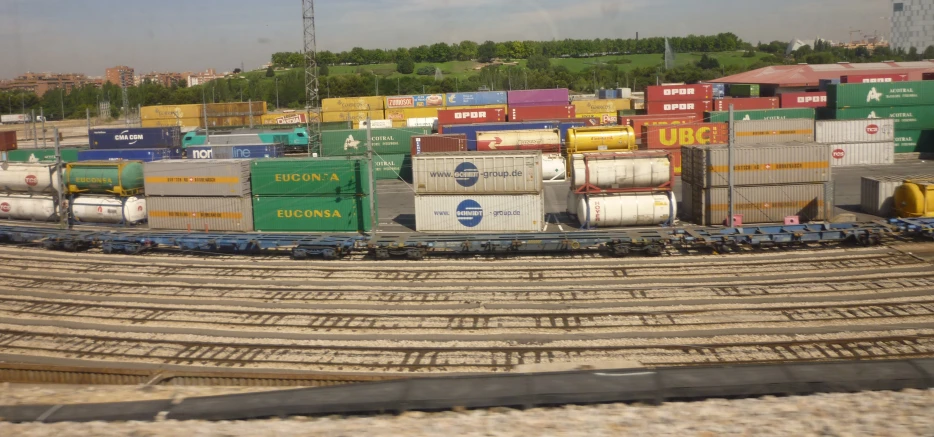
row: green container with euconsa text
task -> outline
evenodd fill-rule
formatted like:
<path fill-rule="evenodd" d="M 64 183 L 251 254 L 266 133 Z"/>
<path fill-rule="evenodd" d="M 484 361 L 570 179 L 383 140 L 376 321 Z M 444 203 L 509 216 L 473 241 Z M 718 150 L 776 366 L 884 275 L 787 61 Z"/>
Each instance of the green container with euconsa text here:
<path fill-rule="evenodd" d="M 253 195 L 254 229 L 258 232 L 345 232 L 350 233 L 367 232 L 371 230 L 370 203 L 369 196 L 267 196 Z"/>
<path fill-rule="evenodd" d="M 262 159 L 253 161 L 251 165 L 251 182 L 252 194 L 257 195 L 305 196 L 310 195 L 363 195 L 368 193 L 369 187 L 368 169 L 366 163 L 357 158 L 337 158 Z"/>

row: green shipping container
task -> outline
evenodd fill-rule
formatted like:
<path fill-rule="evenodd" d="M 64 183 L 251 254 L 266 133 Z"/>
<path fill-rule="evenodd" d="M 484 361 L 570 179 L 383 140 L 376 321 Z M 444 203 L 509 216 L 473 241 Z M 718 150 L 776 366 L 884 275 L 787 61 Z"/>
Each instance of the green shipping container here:
<path fill-rule="evenodd" d="M 344 156 L 359 155 L 366 152 L 366 140 L 367 132 L 364 128 L 354 130 L 328 131 L 322 132 L 322 156 Z M 373 152 L 383 155 L 403 154 L 410 153 L 411 148 L 410 141 L 412 136 L 429 134 L 430 129 L 417 128 L 395 129 L 371 129 Z"/>
<path fill-rule="evenodd" d="M 55 152 L 54 148 L 44 148 L 42 149 L 20 149 L 7 152 L 7 160 L 11 162 L 41 162 L 46 161 L 51 162 L 55 162 Z M 79 148 L 64 148 L 60 150 L 63 162 L 76 162 Z"/>
<path fill-rule="evenodd" d="M 366 163 L 358 159 L 338 158 L 302 158 L 298 159 L 261 159 L 251 163 L 251 186 L 253 195 L 272 195 L 293 196 L 316 195 L 354 195 L 367 194 L 369 187 L 368 176 Z"/>
<path fill-rule="evenodd" d="M 756 84 L 734 84 L 729 87 L 730 92 L 728 94 L 732 97 L 760 97 L 760 85 Z"/>
<path fill-rule="evenodd" d="M 779 120 L 788 119 L 800 119 L 804 118 L 811 119 L 815 118 L 815 108 L 790 108 L 788 109 L 754 110 L 746 111 L 734 111 L 734 120 L 739 121 Z M 725 123 L 729 121 L 729 111 L 717 111 L 715 112 L 705 112 L 705 121 L 713 123 Z"/>
<path fill-rule="evenodd" d="M 821 113 L 827 119 L 847 120 L 881 118 L 893 118 L 895 121 L 895 126 L 896 130 L 917 130 L 934 129 L 934 106 L 909 106 L 905 107 L 869 108 L 851 108 L 837 109 L 825 108 Z"/>
<path fill-rule="evenodd" d="M 923 153 L 927 154 L 934 153 L 934 130 L 897 130 L 895 132 L 895 153 Z"/>
<path fill-rule="evenodd" d="M 285 196 L 253 196 L 254 229 L 258 232 L 366 232 L 370 230 L 369 196 L 323 196 L 307 197 Z"/>
<path fill-rule="evenodd" d="M 918 81 L 916 82 L 903 82 L 829 85 L 827 89 L 829 108 L 881 107 L 934 105 L 934 81 Z"/>
<path fill-rule="evenodd" d="M 410 155 L 380 155 L 374 157 L 374 175 L 376 180 L 391 180 L 400 179 L 411 181 L 412 175 L 412 161 Z M 363 161 L 364 172 L 366 170 L 366 162 Z"/>
<path fill-rule="evenodd" d="M 346 121 L 339 122 L 321 122 L 321 131 L 342 130 L 353 129 L 352 122 Z"/>
<path fill-rule="evenodd" d="M 638 114 L 638 110 L 634 109 L 628 109 L 624 110 L 620 110 L 616 112 L 619 117 L 629 116 L 633 116 Z"/>

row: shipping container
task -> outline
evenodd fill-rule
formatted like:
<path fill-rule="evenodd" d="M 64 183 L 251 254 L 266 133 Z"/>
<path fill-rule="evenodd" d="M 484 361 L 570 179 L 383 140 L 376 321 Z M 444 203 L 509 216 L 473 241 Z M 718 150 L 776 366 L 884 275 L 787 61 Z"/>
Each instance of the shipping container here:
<path fill-rule="evenodd" d="M 349 233 L 368 232 L 372 229 L 370 217 L 370 202 L 367 196 L 325 196 L 303 197 L 261 196 L 253 196 L 253 209 L 254 227 L 257 232 L 345 232 Z"/>
<path fill-rule="evenodd" d="M 930 80 L 934 80 L 934 72 L 926 72 L 922 73 L 922 80 L 926 80 L 924 81 Z"/>
<path fill-rule="evenodd" d="M 0 134 L 0 151 L 4 152 L 16 150 L 18 145 L 17 140 L 17 135 L 16 131 L 2 131 Z"/>
<path fill-rule="evenodd" d="M 142 121 L 157 120 L 164 120 L 191 119 L 202 119 L 204 107 L 202 104 L 188 104 L 186 105 L 173 105 L 151 106 L 143 106 L 140 112 Z"/>
<path fill-rule="evenodd" d="M 549 89 L 527 90 L 507 91 L 507 103 L 511 106 L 517 104 L 542 104 L 565 105 L 569 104 L 569 89 Z"/>
<path fill-rule="evenodd" d="M 212 146 L 212 159 L 247 159 L 270 158 L 276 158 L 284 156 L 284 147 L 280 145 L 270 144 L 263 144 L 259 145 L 236 145 Z"/>
<path fill-rule="evenodd" d="M 276 196 L 339 195 L 362 195 L 368 193 L 369 187 L 367 166 L 365 162 L 355 158 L 297 158 L 293 159 L 265 159 L 253 161 L 251 165 L 251 186 L 253 195 Z"/>
<path fill-rule="evenodd" d="M 366 153 L 367 147 L 366 142 L 367 130 L 352 130 L 332 131 L 322 132 L 322 156 L 351 156 Z M 404 154 L 409 153 L 412 136 L 429 134 L 429 129 L 421 128 L 414 128 L 394 129 L 382 129 L 371 132 L 371 144 L 374 152 L 380 154 Z"/>
<path fill-rule="evenodd" d="M 787 216 L 798 216 L 802 222 L 828 220 L 833 210 L 832 183 L 814 183 L 810 184 L 740 186 L 734 187 L 734 214 L 741 215 L 743 224 L 768 223 L 782 223 Z M 682 210 L 693 223 L 703 226 L 717 225 L 726 222 L 729 212 L 729 188 L 704 188 L 685 182 L 682 187 Z"/>
<path fill-rule="evenodd" d="M 693 115 L 671 115 L 667 116 L 651 115 L 640 115 L 638 116 L 632 116 L 620 117 L 619 125 L 631 125 L 634 131 L 637 135 L 637 140 L 641 142 L 641 135 L 644 126 L 660 126 L 677 125 L 696 122 L 701 120 Z"/>
<path fill-rule="evenodd" d="M 848 84 L 832 85 L 828 87 L 828 107 L 840 109 L 845 108 L 880 108 L 904 106 L 934 105 L 934 82 L 916 81 L 915 82 Z"/>
<path fill-rule="evenodd" d="M 442 109 L 453 110 L 464 110 L 487 109 L 506 109 L 509 107 L 504 104 L 498 104 L 496 105 L 487 105 L 465 106 L 448 106 Z M 535 106 L 534 104 L 524 106 Z"/>
<path fill-rule="evenodd" d="M 621 98 L 621 94 L 619 90 L 615 89 L 602 89 L 597 91 L 597 99 L 616 99 Z M 573 96 L 572 97 L 573 100 Z"/>
<path fill-rule="evenodd" d="M 251 117 L 247 116 L 231 116 L 227 117 L 214 117 L 208 118 L 207 123 L 208 127 L 212 128 L 233 127 L 237 127 L 250 126 L 251 122 Z M 252 123 L 259 124 L 259 117 L 253 117 Z"/>
<path fill-rule="evenodd" d="M 867 119 L 865 120 L 823 120 L 815 122 L 815 141 L 819 143 L 831 143 L 890 142 L 895 141 L 895 130 L 894 119 Z"/>
<path fill-rule="evenodd" d="M 289 114 L 266 114 L 261 116 L 258 123 L 264 125 L 302 125 L 307 124 L 308 120 L 305 113 L 291 113 Z M 347 126 L 342 127 L 347 129 Z"/>
<path fill-rule="evenodd" d="M 131 225 L 146 222 L 147 216 L 146 201 L 144 197 L 121 197 L 81 195 L 73 199 L 69 204 L 72 219 L 77 223 L 94 223 Z"/>
<path fill-rule="evenodd" d="M 560 106 L 523 106 L 519 107 L 513 106 L 509 106 L 509 121 L 514 122 L 570 118 L 574 118 L 576 114 L 574 106 L 564 105 Z"/>
<path fill-rule="evenodd" d="M 731 84 L 729 88 L 729 94 L 731 97 L 750 98 L 756 98 L 760 96 L 760 85 L 756 84 Z M 749 108 L 752 109 L 765 109 L 763 108 Z"/>
<path fill-rule="evenodd" d="M 407 120 L 393 120 L 391 126 L 393 128 L 404 128 L 410 126 L 410 125 Z M 410 119 L 413 120 L 427 120 L 425 119 Z M 415 126 L 419 126 L 417 125 L 412 125 Z"/>
<path fill-rule="evenodd" d="M 833 146 L 813 143 L 785 143 L 781 144 L 761 144 L 734 147 L 734 185 L 782 184 L 826 182 L 831 180 L 830 161 Z M 691 169 L 682 172 L 682 181 L 704 188 L 711 187 L 727 186 L 729 177 L 729 157 L 728 147 L 724 145 L 712 145 L 682 148 L 682 160 L 691 164 Z"/>
<path fill-rule="evenodd" d="M 324 113 L 333 112 L 350 112 L 373 111 L 380 111 L 385 109 L 385 99 L 381 96 L 375 96 L 371 97 L 328 98 L 321 100 L 321 108 Z"/>
<path fill-rule="evenodd" d="M 827 92 L 800 92 L 798 93 L 783 93 L 779 95 L 780 107 L 784 109 L 791 108 L 812 108 L 827 107 Z"/>
<path fill-rule="evenodd" d="M 385 105 L 385 109 L 410 108 L 418 108 L 433 107 L 440 108 L 446 106 L 446 96 L 443 94 L 432 94 L 430 95 L 414 95 L 392 96 L 386 97 Z"/>
<path fill-rule="evenodd" d="M 111 161 L 128 160 L 146 162 L 177 158 L 180 157 L 170 149 L 107 149 L 103 150 L 83 150 L 78 153 L 77 162 L 90 161 Z"/>
<path fill-rule="evenodd" d="M 712 99 L 721 99 L 726 97 L 726 92 L 727 86 L 723 83 L 711 83 L 712 89 Z"/>
<path fill-rule="evenodd" d="M 42 149 L 20 149 L 7 152 L 7 161 L 14 162 L 32 162 L 55 161 L 55 148 L 44 148 Z M 60 151 L 61 158 L 63 162 L 76 162 L 78 159 L 78 152 L 83 149 L 73 148 L 61 148 Z"/>
<path fill-rule="evenodd" d="M 572 158 L 572 177 L 571 189 L 582 191 L 605 191 L 639 189 L 650 189 L 668 186 L 669 189 L 673 181 L 672 163 L 669 154 L 660 151 L 613 153 L 596 153 L 574 154 Z"/>
<path fill-rule="evenodd" d="M 51 193 L 59 191 L 60 178 L 56 170 L 55 165 L 34 163 L 6 163 L 0 166 L 0 190 L 5 192 L 40 193 Z"/>
<path fill-rule="evenodd" d="M 234 197 L 247 196 L 251 193 L 250 180 L 250 160 L 212 160 L 208 161 L 190 160 L 171 160 L 146 163 L 144 167 L 145 173 L 145 188 L 148 196 L 183 196 L 195 194 L 202 196 L 229 196 Z"/>
<path fill-rule="evenodd" d="M 885 218 L 893 217 L 895 213 L 894 197 L 896 189 L 900 186 L 907 180 L 929 180 L 934 179 L 934 174 L 908 174 L 904 175 L 861 177 L 861 210 L 865 213 Z"/>
<path fill-rule="evenodd" d="M 375 110 L 377 111 L 341 112 L 324 112 L 321 120 L 328 123 L 335 122 L 351 122 L 355 124 L 360 121 L 363 121 L 369 119 L 385 119 L 385 112 L 382 110 Z"/>
<path fill-rule="evenodd" d="M 894 163 L 894 142 L 869 143 L 832 144 L 831 159 L 831 165 L 835 167 L 857 166 L 864 165 L 882 165 Z"/>
<path fill-rule="evenodd" d="M 553 121 L 539 121 L 537 122 L 494 123 L 459 125 L 445 125 L 440 127 L 440 133 L 447 134 L 466 134 L 467 140 L 468 150 L 477 150 L 477 133 L 484 131 L 532 130 L 545 129 L 559 129 L 560 123 Z"/>
<path fill-rule="evenodd" d="M 558 130 L 524 130 L 520 131 L 503 131 L 477 132 L 477 151 L 507 151 L 530 150 L 537 150 L 545 152 L 561 152 L 561 142 L 560 135 Z"/>
<path fill-rule="evenodd" d="M 778 120 L 793 119 L 815 119 L 815 109 L 811 108 L 798 108 L 796 109 L 778 109 L 762 110 L 740 111 L 734 111 L 734 121 Z M 709 112 L 705 113 L 704 117 L 708 122 L 717 123 L 727 123 L 729 120 L 729 111 L 718 111 L 716 112 Z"/>
<path fill-rule="evenodd" d="M 851 120 L 862 119 L 885 119 L 890 118 L 895 120 L 895 130 L 925 130 L 934 129 L 934 105 L 929 106 L 911 106 L 891 107 L 883 108 L 879 107 L 867 108 L 852 108 L 838 109 L 826 108 L 826 111 L 821 111 L 823 119 Z"/>
<path fill-rule="evenodd" d="M 633 193 L 583 196 L 577 199 L 578 204 L 575 210 L 579 221 L 583 227 L 614 227 L 659 225 L 669 223 L 677 214 L 677 202 L 672 192 L 649 192 L 645 193 Z"/>
<path fill-rule="evenodd" d="M 359 129 L 365 129 L 369 126 L 372 130 L 373 129 L 393 128 L 393 121 L 388 119 L 384 120 L 378 120 L 372 119 L 368 121 L 365 120 L 358 122 L 356 128 Z"/>
<path fill-rule="evenodd" d="M 544 225 L 544 211 L 543 196 L 539 194 L 527 194 L 523 195 L 415 195 L 416 229 L 420 232 L 540 232 Z"/>
<path fill-rule="evenodd" d="M 726 98 L 713 101 L 713 111 L 729 111 L 732 104 L 734 111 L 765 110 L 770 109 L 778 109 L 780 106 L 779 98 L 772 97 L 766 98 Z"/>
<path fill-rule="evenodd" d="M 602 99 L 600 100 L 584 100 L 571 102 L 571 105 L 574 106 L 577 114 L 594 114 L 615 113 L 620 110 L 624 110 L 631 109 L 631 99 Z"/>
<path fill-rule="evenodd" d="M 251 196 L 229 197 L 195 197 L 151 196 L 147 198 L 148 220 L 150 229 L 184 230 L 200 232 L 234 231 L 247 232 L 253 231 L 253 219 L 252 200 Z"/>
<path fill-rule="evenodd" d="M 122 128 L 92 129 L 89 134 L 90 149 L 156 149 L 163 148 L 178 149 L 182 147 L 182 135 L 179 127 L 167 127 L 165 128 Z"/>
<path fill-rule="evenodd" d="M 495 105 L 503 105 L 507 104 L 507 93 L 503 91 L 495 91 L 491 92 L 452 93 L 446 94 L 446 106 L 472 106 Z"/>
<path fill-rule="evenodd" d="M 475 152 L 473 153 L 438 153 L 417 155 L 413 157 L 414 186 L 416 194 L 493 194 L 540 193 L 543 189 L 541 168 L 542 164 L 542 156 L 540 152 Z"/>
<path fill-rule="evenodd" d="M 441 110 L 437 111 L 437 115 L 438 123 L 442 125 L 469 124 L 480 123 L 499 123 L 506 122 L 507 111 L 504 109 L 473 109 L 469 110 Z"/>
<path fill-rule="evenodd" d="M 648 115 L 666 115 L 691 114 L 700 118 L 704 112 L 712 111 L 714 101 L 708 100 L 702 101 L 668 102 L 660 102 L 646 103 L 646 111 Z"/>
<path fill-rule="evenodd" d="M 599 120 L 598 126 L 613 126 L 618 124 L 617 111 L 612 113 L 577 113 L 576 118 L 588 119 L 589 120 Z"/>
<path fill-rule="evenodd" d="M 595 128 L 591 127 L 586 127 L 571 129 L 567 132 L 566 142 L 568 153 L 583 152 L 621 150 L 631 150 L 636 148 L 636 140 L 634 130 L 629 126 L 605 127 L 599 127 Z"/>
<path fill-rule="evenodd" d="M 387 109 L 385 112 L 386 119 L 395 121 L 404 120 L 415 118 L 434 118 L 438 117 L 438 111 L 443 108 L 432 107 L 426 108 L 421 107 L 419 108 L 391 109 Z"/>
<path fill-rule="evenodd" d="M 412 157 L 407 154 L 397 154 L 395 155 L 382 155 L 374 156 L 373 162 L 374 164 L 374 176 L 376 180 L 393 180 L 400 179 L 406 181 L 412 181 Z"/>
<path fill-rule="evenodd" d="M 438 119 L 436 118 L 416 118 L 414 119 L 409 119 L 402 123 L 401 126 L 397 126 L 394 120 L 394 127 L 422 128 L 427 128 L 431 130 L 437 125 Z"/>
<path fill-rule="evenodd" d="M 65 170 L 65 179 L 68 192 L 74 194 L 110 194 L 122 196 L 134 196 L 143 192 L 144 183 L 143 174 L 143 164 L 136 161 L 88 161 L 67 164 Z"/>
<path fill-rule="evenodd" d="M 734 144 L 780 143 L 797 141 L 802 142 L 813 142 L 815 137 L 814 126 L 815 121 L 810 119 L 788 119 L 786 120 L 744 121 L 738 121 L 734 123 Z"/>
<path fill-rule="evenodd" d="M 162 119 L 160 120 L 156 119 L 144 120 L 140 123 L 142 128 L 164 128 L 168 127 L 189 128 L 204 128 L 204 118 L 184 118 L 182 119 Z"/>
<path fill-rule="evenodd" d="M 264 101 L 254 101 L 252 102 L 220 103 L 211 103 L 206 105 L 205 109 L 207 117 L 223 117 L 260 116 L 267 112 L 267 103 Z"/>
<path fill-rule="evenodd" d="M 830 85 L 837 85 L 841 83 L 839 78 L 835 78 L 837 79 L 819 79 L 819 91 L 823 92 L 827 91 Z"/>
<path fill-rule="evenodd" d="M 0 193 L 0 219 L 26 220 L 41 221 L 57 221 L 59 218 L 56 212 L 56 203 L 54 198 L 50 196 L 35 196 L 23 194 L 8 194 Z"/>
<path fill-rule="evenodd" d="M 875 74 L 853 75 L 849 75 L 841 76 L 840 81 L 841 84 L 874 83 L 880 83 L 903 82 L 909 81 L 909 74 L 904 74 L 874 73 Z"/>
<path fill-rule="evenodd" d="M 679 85 L 647 86 L 645 93 L 645 103 L 671 102 L 702 101 L 708 101 L 714 98 L 713 87 L 709 84 L 699 84 L 695 85 Z"/>
<path fill-rule="evenodd" d="M 423 153 L 458 152 L 465 152 L 468 150 L 467 145 L 467 137 L 463 134 L 442 134 L 440 135 L 420 135 L 411 137 L 411 148 L 410 155 L 414 156 Z"/>
<path fill-rule="evenodd" d="M 694 123 L 672 126 L 644 126 L 642 134 L 642 145 L 649 149 L 678 149 L 682 146 L 717 144 L 726 144 L 729 140 L 729 126 L 725 123 Z"/>
<path fill-rule="evenodd" d="M 918 130 L 897 130 L 895 132 L 895 153 L 913 153 L 930 154 L 934 153 L 934 130 L 928 130 L 924 131 Z"/>

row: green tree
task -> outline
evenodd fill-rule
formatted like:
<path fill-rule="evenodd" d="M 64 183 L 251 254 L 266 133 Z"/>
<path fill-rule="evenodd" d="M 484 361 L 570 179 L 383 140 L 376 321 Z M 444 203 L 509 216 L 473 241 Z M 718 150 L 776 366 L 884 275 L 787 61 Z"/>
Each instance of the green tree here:
<path fill-rule="evenodd" d="M 710 57 L 706 54 L 703 54 L 700 60 L 695 64 L 698 68 L 706 70 L 713 69 L 719 69 L 720 65 L 719 61 L 715 58 Z"/>
<path fill-rule="evenodd" d="M 323 64 L 319 65 L 319 74 L 322 76 L 328 76 L 329 74 L 329 66 L 326 64 Z"/>
<path fill-rule="evenodd" d="M 452 49 L 448 44 L 441 42 L 442 43 L 437 43 L 430 46 L 429 51 L 428 60 L 431 62 L 442 63 L 447 62 L 453 59 L 454 53 Z"/>
<path fill-rule="evenodd" d="M 265 75 L 265 77 L 269 78 L 275 76 L 275 72 L 272 66 L 271 66 L 267 68 Z"/>
<path fill-rule="evenodd" d="M 920 56 L 917 48 L 915 47 L 911 47 L 908 52 L 907 56 L 909 61 L 917 61 L 921 60 L 921 56 Z"/>
<path fill-rule="evenodd" d="M 478 58 L 478 53 L 479 45 L 473 41 L 465 40 L 457 45 L 456 59 L 459 61 L 467 61 Z"/>
<path fill-rule="evenodd" d="M 396 67 L 396 71 L 402 74 L 412 74 L 415 69 L 415 62 L 411 57 L 407 57 L 402 59 L 398 60 Z"/>
<path fill-rule="evenodd" d="M 548 58 L 543 55 L 534 55 L 528 58 L 527 67 L 532 70 L 548 70 L 551 66 L 549 58 Z"/>
<path fill-rule="evenodd" d="M 496 43 L 492 41 L 486 41 L 478 47 L 478 55 L 477 60 L 484 63 L 489 62 L 496 56 Z"/>

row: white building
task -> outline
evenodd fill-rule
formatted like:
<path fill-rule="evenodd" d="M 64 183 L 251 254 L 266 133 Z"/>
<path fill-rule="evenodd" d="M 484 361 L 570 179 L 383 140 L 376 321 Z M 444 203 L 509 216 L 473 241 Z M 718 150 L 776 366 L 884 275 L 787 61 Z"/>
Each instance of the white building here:
<path fill-rule="evenodd" d="M 891 23 L 892 32 L 891 45 L 893 49 L 903 48 L 906 52 L 913 46 L 921 53 L 929 46 L 934 45 L 934 0 L 893 0 L 893 11 Z"/>

